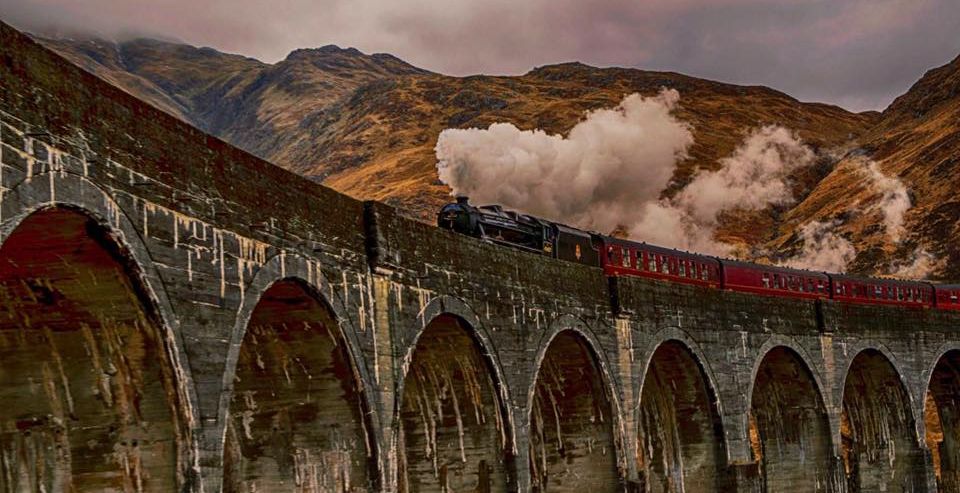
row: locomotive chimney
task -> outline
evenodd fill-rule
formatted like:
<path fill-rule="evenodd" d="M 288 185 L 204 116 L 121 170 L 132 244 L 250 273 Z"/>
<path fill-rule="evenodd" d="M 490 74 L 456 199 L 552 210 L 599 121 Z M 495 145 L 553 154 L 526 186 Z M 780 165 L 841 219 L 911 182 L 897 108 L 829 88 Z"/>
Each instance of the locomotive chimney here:
<path fill-rule="evenodd" d="M 460 195 L 456 197 L 456 203 L 464 205 L 468 205 L 469 200 L 469 196 Z"/>

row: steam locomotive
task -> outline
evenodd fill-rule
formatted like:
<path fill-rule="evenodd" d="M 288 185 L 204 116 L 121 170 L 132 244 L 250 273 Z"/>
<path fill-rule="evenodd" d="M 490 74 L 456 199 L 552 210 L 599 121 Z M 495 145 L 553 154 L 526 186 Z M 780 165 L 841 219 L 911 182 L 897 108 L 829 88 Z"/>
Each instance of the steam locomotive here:
<path fill-rule="evenodd" d="M 533 216 L 506 210 L 498 205 L 472 206 L 467 197 L 457 197 L 456 202 L 444 205 L 437 214 L 438 227 L 491 242 L 559 259 L 602 268 L 607 276 L 635 276 L 757 294 L 812 299 L 826 299 L 865 304 L 878 304 L 960 310 L 960 284 L 933 284 L 928 282 L 866 277 L 818 272 L 725 259 L 616 238 L 582 230 Z"/>

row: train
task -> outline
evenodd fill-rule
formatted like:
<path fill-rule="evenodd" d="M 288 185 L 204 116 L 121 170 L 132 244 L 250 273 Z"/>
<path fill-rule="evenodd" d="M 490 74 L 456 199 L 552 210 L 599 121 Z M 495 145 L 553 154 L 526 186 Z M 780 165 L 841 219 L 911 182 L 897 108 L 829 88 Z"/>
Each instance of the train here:
<path fill-rule="evenodd" d="M 505 209 L 498 205 L 473 206 L 468 198 L 460 196 L 455 202 L 443 205 L 437 214 L 437 223 L 439 227 L 494 243 L 558 259 L 602 268 L 606 276 L 633 276 L 755 294 L 816 300 L 827 299 L 852 303 L 960 310 L 960 284 L 936 284 L 925 281 L 867 277 L 814 271 L 753 263 L 688 252 L 609 236 L 583 230 L 541 218 Z"/>

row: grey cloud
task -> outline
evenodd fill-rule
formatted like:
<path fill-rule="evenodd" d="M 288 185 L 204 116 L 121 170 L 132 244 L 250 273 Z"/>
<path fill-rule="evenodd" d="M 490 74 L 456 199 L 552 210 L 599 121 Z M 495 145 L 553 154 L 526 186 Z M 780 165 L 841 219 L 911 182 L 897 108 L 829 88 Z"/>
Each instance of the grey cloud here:
<path fill-rule="evenodd" d="M 0 19 L 30 30 L 91 30 L 110 37 L 137 35 L 161 36 L 248 55 L 270 62 L 283 58 L 292 49 L 333 43 L 372 52 L 388 52 L 427 69 L 454 75 L 479 73 L 518 74 L 538 65 L 573 60 L 600 66 L 612 65 L 675 71 L 729 82 L 768 85 L 802 99 L 837 103 L 854 110 L 881 109 L 927 70 L 960 55 L 960 38 L 954 34 L 960 22 L 960 6 L 953 0 L 712 0 L 416 0 L 287 0 L 271 2 L 252 0 L 163 1 L 83 0 L 0 0 Z"/>

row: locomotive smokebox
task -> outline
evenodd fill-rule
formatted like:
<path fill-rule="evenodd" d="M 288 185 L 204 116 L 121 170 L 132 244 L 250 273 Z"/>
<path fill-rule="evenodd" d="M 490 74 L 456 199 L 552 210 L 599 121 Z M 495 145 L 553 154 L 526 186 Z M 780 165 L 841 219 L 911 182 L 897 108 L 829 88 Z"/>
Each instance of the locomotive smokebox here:
<path fill-rule="evenodd" d="M 467 196 L 460 195 L 456 197 L 456 203 L 464 205 L 468 205 L 469 201 L 469 197 Z"/>

